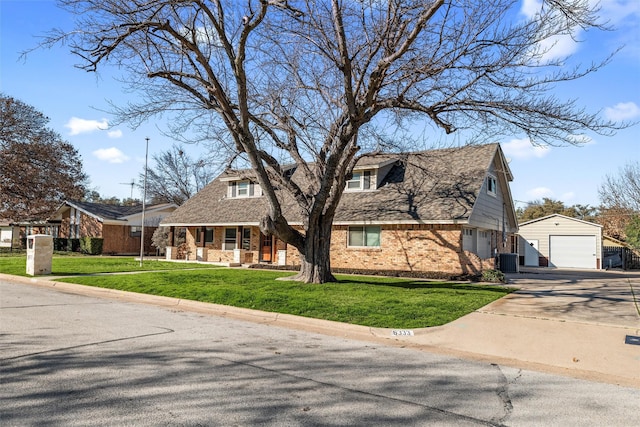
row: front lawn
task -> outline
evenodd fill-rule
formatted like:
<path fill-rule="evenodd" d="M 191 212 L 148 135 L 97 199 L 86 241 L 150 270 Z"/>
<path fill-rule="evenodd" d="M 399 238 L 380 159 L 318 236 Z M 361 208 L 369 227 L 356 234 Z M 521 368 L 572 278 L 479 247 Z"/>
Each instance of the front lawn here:
<path fill-rule="evenodd" d="M 190 268 L 212 268 L 215 266 L 210 265 L 191 263 L 178 263 L 174 262 L 160 261 L 153 259 L 147 259 L 143 261 L 143 267 L 140 267 L 140 262 L 133 257 L 90 256 L 78 255 L 70 255 L 54 254 L 52 261 L 52 275 L 60 276 L 90 274 L 164 270 L 172 270 Z M 26 254 L 14 255 L 4 254 L 0 259 L 0 273 L 23 276 L 27 276 L 26 271 Z"/>
<path fill-rule="evenodd" d="M 337 276 L 340 282 L 317 285 L 275 280 L 293 273 L 257 270 L 219 268 L 208 270 L 176 271 L 125 275 L 61 278 L 62 281 L 92 286 L 165 296 L 296 315 L 375 327 L 406 329 L 443 325 L 469 313 L 509 293 L 508 288 L 493 286 L 424 281 L 392 278 L 356 276 Z"/>

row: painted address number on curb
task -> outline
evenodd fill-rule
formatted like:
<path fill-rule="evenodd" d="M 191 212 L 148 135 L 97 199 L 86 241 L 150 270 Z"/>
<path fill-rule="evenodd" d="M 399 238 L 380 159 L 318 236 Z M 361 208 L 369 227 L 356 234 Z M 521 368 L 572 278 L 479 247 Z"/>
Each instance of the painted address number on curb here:
<path fill-rule="evenodd" d="M 414 332 L 411 330 L 392 330 L 392 335 L 395 336 L 414 336 Z"/>

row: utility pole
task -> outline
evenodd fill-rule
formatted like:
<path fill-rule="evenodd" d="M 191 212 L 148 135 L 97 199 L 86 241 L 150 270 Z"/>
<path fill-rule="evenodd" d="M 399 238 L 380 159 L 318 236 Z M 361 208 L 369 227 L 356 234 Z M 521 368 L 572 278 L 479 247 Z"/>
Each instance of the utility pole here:
<path fill-rule="evenodd" d="M 144 172 L 143 192 L 142 205 L 142 223 L 141 236 L 140 259 L 140 267 L 143 267 L 144 251 L 145 226 L 145 219 L 146 197 L 146 189 L 147 173 L 148 155 L 149 137 L 146 137 L 145 167 Z"/>

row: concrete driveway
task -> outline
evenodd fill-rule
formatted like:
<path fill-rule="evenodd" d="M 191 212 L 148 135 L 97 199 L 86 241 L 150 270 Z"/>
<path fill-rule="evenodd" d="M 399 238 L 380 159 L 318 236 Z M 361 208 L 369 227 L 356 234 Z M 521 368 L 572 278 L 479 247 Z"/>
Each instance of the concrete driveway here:
<path fill-rule="evenodd" d="M 518 287 L 518 291 L 507 296 L 445 326 L 414 331 L 415 337 L 399 338 L 433 350 L 476 359 L 573 376 L 593 380 L 640 387 L 640 346 L 627 343 L 636 341 L 633 337 L 640 336 L 640 273 L 605 272 L 540 269 L 529 269 L 521 273 L 508 275 L 509 284 Z"/>

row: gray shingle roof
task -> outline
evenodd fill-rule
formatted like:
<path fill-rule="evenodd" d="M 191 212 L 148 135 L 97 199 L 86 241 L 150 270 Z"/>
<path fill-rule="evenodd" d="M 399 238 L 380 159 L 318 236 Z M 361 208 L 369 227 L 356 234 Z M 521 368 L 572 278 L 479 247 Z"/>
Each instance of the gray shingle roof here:
<path fill-rule="evenodd" d="M 375 154 L 364 156 L 357 166 L 383 164 L 395 159 L 394 163 L 383 178 L 379 188 L 371 191 L 345 191 L 333 223 L 362 222 L 384 223 L 415 222 L 421 223 L 446 222 L 466 219 L 470 216 L 487 172 L 498 150 L 498 144 L 487 144 L 400 154 Z M 257 224 L 267 211 L 268 205 L 265 197 L 242 198 L 227 198 L 228 183 L 220 178 L 234 175 L 224 173 L 161 222 L 167 225 L 212 225 Z M 299 223 L 301 219 L 297 207 L 287 198 L 282 210 L 290 223 Z"/>

